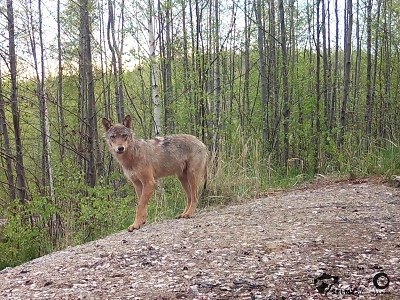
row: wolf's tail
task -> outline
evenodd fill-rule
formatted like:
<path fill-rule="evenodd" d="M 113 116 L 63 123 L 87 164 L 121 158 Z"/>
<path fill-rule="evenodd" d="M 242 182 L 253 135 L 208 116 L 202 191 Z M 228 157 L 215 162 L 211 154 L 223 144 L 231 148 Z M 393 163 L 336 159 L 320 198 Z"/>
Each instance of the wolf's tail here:
<path fill-rule="evenodd" d="M 201 190 L 200 199 L 205 200 L 203 199 L 207 199 L 207 194 L 208 194 L 206 189 L 207 187 L 207 183 L 208 171 L 207 162 L 205 165 L 203 176 L 203 189 Z"/>
<path fill-rule="evenodd" d="M 207 164 L 206 162 L 203 176 L 204 183 L 203 184 L 203 190 L 206 190 L 207 185 L 208 169 Z"/>

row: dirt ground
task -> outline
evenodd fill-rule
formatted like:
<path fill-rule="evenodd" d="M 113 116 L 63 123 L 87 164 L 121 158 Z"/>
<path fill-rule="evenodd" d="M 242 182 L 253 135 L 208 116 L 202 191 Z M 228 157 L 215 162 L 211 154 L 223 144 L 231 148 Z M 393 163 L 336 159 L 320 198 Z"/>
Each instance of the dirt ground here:
<path fill-rule="evenodd" d="M 18 267 L 6 269 L 0 272 L 0 299 L 339 299 L 400 299 L 400 189 L 382 183 L 375 179 L 334 182 L 321 181 L 290 191 L 273 194 L 261 199 L 247 200 L 240 204 L 199 212 L 195 218 L 187 220 L 172 220 L 146 225 L 143 229 L 129 233 L 124 231 L 100 240 L 54 253 L 34 260 Z"/>

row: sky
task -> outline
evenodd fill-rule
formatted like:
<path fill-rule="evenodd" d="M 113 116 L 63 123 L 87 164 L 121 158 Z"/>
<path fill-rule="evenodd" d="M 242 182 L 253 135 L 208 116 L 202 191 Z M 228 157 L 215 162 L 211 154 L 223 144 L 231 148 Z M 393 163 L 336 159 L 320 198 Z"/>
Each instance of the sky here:
<path fill-rule="evenodd" d="M 57 27 L 56 19 L 57 1 L 52 0 L 42 2 L 43 25 L 45 44 L 45 56 L 47 72 L 54 72 L 57 67 L 57 62 L 56 58 L 51 50 L 56 47 Z M 18 45 L 19 60 L 23 62 L 19 68 L 24 68 L 24 72 L 28 77 L 32 75 L 32 62 L 24 58 L 32 56 L 23 51 L 24 45 L 19 41 L 23 40 L 27 41 L 27 34 L 22 31 L 24 18 L 18 18 L 17 23 Z M 124 66 L 129 69 L 134 68 L 138 62 L 130 53 L 130 49 L 138 49 L 137 41 L 132 35 L 128 33 L 125 38 L 125 43 L 124 48 L 126 52 L 124 55 Z M 237 9 L 236 23 L 239 29 L 244 26 L 243 18 L 243 10 Z M 343 12 L 345 4 L 345 0 L 338 0 L 340 16 L 340 26 L 343 26 Z M 221 19 L 225 25 L 227 31 L 232 18 L 232 14 L 222 14 Z M 333 10 L 334 0 L 332 0 L 330 12 L 331 17 L 332 33 L 335 32 L 334 12 Z M 5 30 L 0 35 L 0 41 L 2 44 L 7 43 L 7 36 Z M 308 0 L 299 0 L 294 4 L 300 7 L 306 4 Z M 17 1 L 14 5 L 14 9 L 21 11 L 21 2 Z M 148 43 L 147 39 L 147 35 L 144 30 L 141 34 L 144 43 Z M 37 9 L 37 1 L 32 1 L 33 9 Z M 4 7 L 6 0 L 0 0 L 0 7 Z M 227 1 L 221 4 L 227 6 L 235 2 Z M 130 10 L 126 14 L 129 18 L 129 12 L 133 13 L 132 17 L 135 18 L 138 16 Z M 137 23 L 142 22 L 146 26 L 148 21 L 137 20 Z M 6 25 L 3 17 L 2 28 Z M 94 33 L 96 39 L 98 39 L 98 33 Z M 69 0 L 61 0 L 64 4 Z M 68 34 L 65 34 L 63 38 L 68 38 Z M 97 2 L 102 3 L 106 0 L 101 0 Z M 138 27 L 144 28 L 142 23 Z M 145 6 L 146 1 L 141 3 Z M 331 39 L 333 42 L 334 38 L 332 35 Z M 66 8 L 62 4 L 62 9 Z M 136 19 L 131 21 L 135 23 Z M 140 44 L 146 48 L 146 45 Z M 243 26 L 239 26 L 242 22 Z M 25 34 L 25 39 L 22 38 Z M 97 45 L 93 44 L 94 48 Z M 4 70 L 4 65 L 1 69 Z"/>

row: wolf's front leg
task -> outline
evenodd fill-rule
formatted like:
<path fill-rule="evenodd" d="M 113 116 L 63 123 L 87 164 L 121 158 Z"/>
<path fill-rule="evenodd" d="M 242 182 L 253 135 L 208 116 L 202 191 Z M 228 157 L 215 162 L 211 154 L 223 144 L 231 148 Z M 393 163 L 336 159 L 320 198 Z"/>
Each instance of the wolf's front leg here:
<path fill-rule="evenodd" d="M 135 219 L 133 224 L 128 227 L 128 231 L 132 231 L 136 229 L 139 229 L 146 223 L 147 219 L 147 205 L 150 198 L 152 194 L 155 189 L 156 184 L 154 180 L 150 180 L 150 181 L 143 183 L 143 187 L 142 191 L 141 196 L 138 203 Z"/>

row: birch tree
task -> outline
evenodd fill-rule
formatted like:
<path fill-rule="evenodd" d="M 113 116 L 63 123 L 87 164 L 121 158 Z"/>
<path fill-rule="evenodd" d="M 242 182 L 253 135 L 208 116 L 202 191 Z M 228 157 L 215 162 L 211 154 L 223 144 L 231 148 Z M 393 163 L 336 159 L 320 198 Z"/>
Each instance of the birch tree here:
<path fill-rule="evenodd" d="M 152 0 L 148 0 L 148 28 L 149 50 L 149 58 L 150 62 L 151 74 L 152 97 L 154 108 L 154 131 L 155 135 L 160 135 L 162 131 L 161 120 L 161 108 L 159 90 L 158 77 L 158 73 L 156 57 L 156 46 L 155 48 L 156 43 L 154 35 L 154 10 Z"/>
<path fill-rule="evenodd" d="M 55 201 L 54 189 L 53 170 L 51 156 L 50 130 L 49 123 L 48 109 L 47 96 L 45 86 L 45 80 L 46 76 L 45 71 L 45 66 L 43 34 L 42 5 L 42 1 L 38 0 L 38 21 L 34 22 L 33 10 L 31 6 L 27 13 L 27 19 L 30 20 L 28 30 L 30 37 L 32 55 L 34 62 L 34 66 L 36 74 L 37 96 L 39 104 L 39 115 L 40 127 L 42 142 L 42 169 L 41 176 L 42 178 L 41 183 L 42 195 L 47 195 L 46 189 L 47 185 L 49 189 L 49 195 L 53 204 Z M 36 27 L 38 28 L 39 42 L 37 42 L 35 32 Z M 38 58 L 37 51 L 38 45 L 40 55 Z"/>
<path fill-rule="evenodd" d="M 44 150 L 46 167 L 46 173 L 48 173 L 49 182 L 50 196 L 52 203 L 55 203 L 54 181 L 53 174 L 53 168 L 51 156 L 51 142 L 50 125 L 48 107 L 48 102 L 47 95 L 45 87 L 45 80 L 46 76 L 45 71 L 45 63 L 44 52 L 45 54 L 43 35 L 42 6 L 42 0 L 38 0 L 39 16 L 39 36 L 40 44 L 41 62 L 40 66 L 41 68 L 40 89 L 39 87 L 40 98 L 42 105 L 44 122 L 43 127 L 44 131 L 43 132 L 44 140 L 43 146 Z"/>

